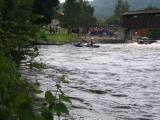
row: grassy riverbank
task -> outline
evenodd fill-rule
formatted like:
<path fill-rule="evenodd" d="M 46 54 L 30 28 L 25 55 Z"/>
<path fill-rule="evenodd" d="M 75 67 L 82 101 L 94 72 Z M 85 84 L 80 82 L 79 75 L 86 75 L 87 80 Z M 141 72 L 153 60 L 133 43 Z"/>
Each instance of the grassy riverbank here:
<path fill-rule="evenodd" d="M 50 35 L 49 30 L 43 30 L 43 33 L 41 34 L 42 38 L 39 40 L 38 41 L 38 42 L 42 42 L 57 43 L 72 43 L 77 41 L 79 39 L 75 37 L 73 33 L 73 35 L 68 35 L 67 33 L 67 29 L 63 28 L 62 28 L 60 33 L 54 34 L 55 35 Z"/>

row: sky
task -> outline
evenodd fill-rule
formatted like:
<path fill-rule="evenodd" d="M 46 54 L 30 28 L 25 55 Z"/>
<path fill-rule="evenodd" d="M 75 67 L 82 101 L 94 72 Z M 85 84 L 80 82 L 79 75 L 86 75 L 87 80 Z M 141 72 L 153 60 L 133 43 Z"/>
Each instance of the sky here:
<path fill-rule="evenodd" d="M 66 1 L 64 0 L 59 0 L 61 3 Z M 87 0 L 90 1 L 94 1 L 92 0 Z"/>

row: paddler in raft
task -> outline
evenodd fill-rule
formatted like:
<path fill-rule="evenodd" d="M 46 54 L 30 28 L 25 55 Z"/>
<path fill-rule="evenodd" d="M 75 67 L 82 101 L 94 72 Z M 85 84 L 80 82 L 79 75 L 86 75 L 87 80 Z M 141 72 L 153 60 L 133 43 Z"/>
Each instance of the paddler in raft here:
<path fill-rule="evenodd" d="M 90 41 L 89 41 L 87 45 L 89 46 L 93 46 L 93 36 Z"/>

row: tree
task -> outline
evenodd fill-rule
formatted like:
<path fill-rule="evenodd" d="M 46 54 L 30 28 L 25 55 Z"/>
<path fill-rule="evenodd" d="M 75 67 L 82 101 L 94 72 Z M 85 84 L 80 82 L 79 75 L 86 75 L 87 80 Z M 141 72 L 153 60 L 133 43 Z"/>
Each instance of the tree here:
<path fill-rule="evenodd" d="M 28 57 L 32 57 L 37 55 L 37 47 L 30 43 L 30 40 L 36 38 L 36 35 L 38 31 L 38 26 L 32 25 L 30 22 L 31 20 L 34 21 L 33 18 L 31 11 L 32 0 L 0 0 L 0 59 L 1 63 L 0 68 L 0 83 L 1 81 L 0 88 L 0 112 L 0 120 L 4 120 L 13 119 L 11 120 L 19 119 L 18 116 L 18 109 L 20 113 L 20 109 L 16 108 L 15 102 L 15 99 L 20 90 L 19 88 L 21 83 L 19 76 L 20 75 L 17 71 L 17 67 L 19 66 L 20 62 Z"/>
<path fill-rule="evenodd" d="M 119 18 L 122 19 L 122 14 L 127 11 L 128 11 L 130 6 L 129 5 L 127 1 L 123 2 L 122 0 L 118 0 L 117 4 L 115 6 L 114 15 Z"/>
<path fill-rule="evenodd" d="M 0 14 L 0 21 L 2 28 L 0 39 L 1 46 L 2 45 L 3 45 L 6 58 L 7 57 L 11 57 L 17 64 L 20 63 L 21 60 L 25 59 L 27 55 L 31 56 L 34 55 L 34 50 L 29 50 L 32 46 L 36 51 L 37 49 L 35 45 L 34 47 L 31 43 L 30 45 L 30 39 L 35 39 L 39 28 L 37 27 L 39 26 L 33 25 L 29 22 L 31 21 L 34 21 L 34 17 L 31 12 L 32 0 L 28 1 L 29 0 L 1 0 L 2 4 L 1 3 Z"/>
<path fill-rule="evenodd" d="M 35 0 L 32 7 L 32 11 L 35 15 L 36 14 L 40 15 L 40 18 L 35 22 L 38 23 L 43 23 L 48 24 L 50 23 L 52 19 L 56 17 L 56 13 L 58 8 L 59 2 L 59 0 Z"/>
<path fill-rule="evenodd" d="M 33 83 L 29 83 L 27 79 L 20 78 L 20 74 L 18 69 L 21 62 L 21 60 L 26 60 L 31 63 L 33 62 L 32 59 L 38 55 L 37 50 L 38 50 L 34 43 L 39 38 L 37 35 L 40 30 L 40 26 L 32 23 L 36 20 L 34 15 L 32 13 L 31 8 L 33 0 L 0 0 L 0 63 L 0 104 L 0 120 L 53 120 L 53 111 L 58 115 L 56 116 L 61 116 L 61 113 L 70 114 L 67 108 L 63 102 L 71 103 L 71 101 L 66 97 L 64 93 L 61 89 L 60 83 L 68 83 L 64 76 L 60 77 L 56 84 L 56 93 L 53 97 L 52 92 L 48 91 L 45 94 L 45 104 L 38 103 L 35 94 L 39 94 L 43 92 L 37 89 L 39 85 L 37 82 Z M 38 64 L 30 64 L 31 67 L 37 66 L 38 68 Z"/>
<path fill-rule="evenodd" d="M 93 17 L 94 8 L 89 5 L 87 1 L 82 0 L 76 1 L 78 0 L 66 0 L 66 1 L 63 6 L 63 9 L 64 15 L 62 19 L 62 21 L 61 21 L 64 26 L 69 27 L 69 26 L 75 28 L 77 28 L 79 26 L 89 26 L 96 23 L 96 21 L 95 17 Z"/>
<path fill-rule="evenodd" d="M 113 14 L 114 15 L 112 15 L 105 19 L 105 23 L 110 24 L 116 24 L 117 17 Z"/>
<path fill-rule="evenodd" d="M 78 12 L 79 14 L 78 10 L 79 12 L 79 7 L 76 1 L 77 0 L 66 0 L 66 1 L 63 6 L 63 10 L 64 14 L 62 21 L 64 23 L 62 24 L 68 27 L 70 26 L 73 27 L 77 27 L 78 21 L 77 17 L 78 19 Z"/>

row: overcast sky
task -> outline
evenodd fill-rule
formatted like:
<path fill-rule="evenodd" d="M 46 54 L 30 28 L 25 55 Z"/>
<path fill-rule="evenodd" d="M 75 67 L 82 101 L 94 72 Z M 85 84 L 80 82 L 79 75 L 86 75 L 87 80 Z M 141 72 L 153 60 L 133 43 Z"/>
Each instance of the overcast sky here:
<path fill-rule="evenodd" d="M 61 3 L 66 1 L 64 0 L 59 0 Z M 87 0 L 90 1 L 94 1 L 92 0 Z"/>

